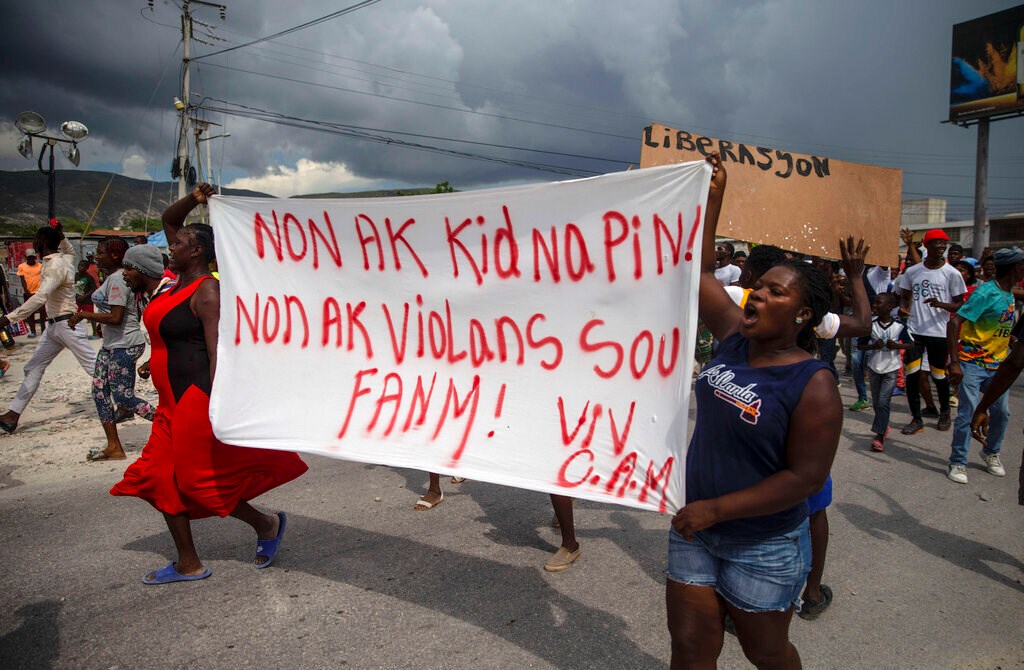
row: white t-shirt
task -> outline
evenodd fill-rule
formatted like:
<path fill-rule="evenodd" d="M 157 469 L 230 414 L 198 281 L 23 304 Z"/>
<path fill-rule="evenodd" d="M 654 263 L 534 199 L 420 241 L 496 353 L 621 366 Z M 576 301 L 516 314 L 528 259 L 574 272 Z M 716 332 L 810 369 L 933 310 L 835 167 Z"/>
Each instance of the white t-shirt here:
<path fill-rule="evenodd" d="M 953 297 L 963 295 L 967 290 L 962 276 L 959 271 L 947 264 L 935 269 L 928 269 L 923 262 L 913 266 L 897 279 L 897 287 L 901 290 L 912 291 L 912 300 L 910 314 L 907 325 L 911 335 L 918 336 L 946 337 L 946 329 L 950 316 L 948 311 L 925 304 L 925 300 L 933 297 L 944 303 L 952 302 Z"/>
<path fill-rule="evenodd" d="M 728 286 L 738 280 L 742 270 L 737 266 L 731 264 L 720 268 L 716 268 L 714 272 L 716 279 L 725 286 Z"/>
<path fill-rule="evenodd" d="M 891 279 L 891 272 L 889 267 L 876 266 L 867 269 L 866 276 L 869 283 L 876 294 L 887 292 Z"/>
<path fill-rule="evenodd" d="M 840 324 L 840 318 L 838 314 L 830 312 L 825 314 L 820 324 L 814 330 L 817 337 L 821 339 L 830 339 L 835 337 L 838 331 Z M 734 286 L 726 286 L 725 289 L 730 298 L 738 305 L 743 307 L 750 292 L 750 289 L 744 289 Z"/>

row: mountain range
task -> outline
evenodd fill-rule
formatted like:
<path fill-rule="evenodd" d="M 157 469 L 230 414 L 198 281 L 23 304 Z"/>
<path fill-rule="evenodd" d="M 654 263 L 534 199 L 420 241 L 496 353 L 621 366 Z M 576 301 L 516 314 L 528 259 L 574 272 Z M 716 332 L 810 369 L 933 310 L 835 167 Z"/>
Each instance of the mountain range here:
<path fill-rule="evenodd" d="M 158 220 L 162 212 L 177 196 L 177 182 L 157 182 L 126 177 L 105 172 L 69 170 L 56 170 L 55 207 L 57 217 L 66 220 L 88 221 L 96 210 L 91 229 L 128 229 L 133 219 Z M 20 171 L 0 171 L 0 235 L 23 234 L 47 222 L 48 202 L 48 181 L 46 175 L 36 170 Z M 379 197 L 435 193 L 434 187 L 352 193 L 331 193 L 311 194 L 294 197 L 313 198 Z M 224 188 L 222 194 L 252 197 L 273 197 L 264 193 L 248 190 Z"/>

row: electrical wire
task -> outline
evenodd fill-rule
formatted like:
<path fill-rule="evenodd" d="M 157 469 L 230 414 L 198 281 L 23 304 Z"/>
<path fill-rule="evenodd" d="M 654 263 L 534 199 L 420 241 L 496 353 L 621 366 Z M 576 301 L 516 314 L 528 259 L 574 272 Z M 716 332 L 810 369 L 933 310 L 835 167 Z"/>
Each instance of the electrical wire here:
<path fill-rule="evenodd" d="M 948 154 L 913 152 L 891 149 L 876 149 L 810 142 L 766 135 L 736 133 L 730 130 L 712 128 L 692 123 L 677 121 L 675 127 L 727 136 L 737 141 L 747 138 L 777 142 L 785 146 L 818 147 L 829 150 L 839 150 L 859 154 L 884 161 L 891 161 L 898 158 L 900 163 L 918 162 L 939 163 L 960 162 L 974 162 L 973 158 Z M 414 77 L 516 97 L 528 98 L 555 105 L 574 107 L 591 112 L 600 112 L 626 120 L 640 120 L 646 125 L 651 119 L 633 114 L 625 114 L 617 110 L 605 110 L 591 106 L 551 100 L 543 97 L 520 93 L 514 93 L 491 87 L 424 74 L 337 55 L 326 51 L 311 49 L 274 40 L 277 45 L 301 51 Z M 992 157 L 990 163 L 1022 163 L 1022 159 L 1002 159 Z M 246 35 L 242 32 L 224 29 L 235 34 Z M 309 67 L 314 71 L 325 72 L 321 69 Z M 312 62 L 322 63 L 309 59 L 302 59 Z M 304 67 L 295 63 L 290 64 Z"/>
<path fill-rule="evenodd" d="M 419 138 L 488 147 L 505 149 L 588 160 L 600 161 L 622 165 L 628 165 L 636 162 L 628 159 L 596 156 L 549 150 L 540 149 L 439 136 L 388 129 L 383 129 L 324 121 L 313 120 L 270 111 L 239 103 L 210 97 L 206 97 L 202 99 L 217 102 L 272 117 L 304 122 L 315 125 L 333 128 L 382 133 L 387 133 Z M 205 107 L 211 111 L 223 112 L 224 109 Z"/>
<path fill-rule="evenodd" d="M 284 30 L 265 37 L 261 37 L 246 43 L 240 44 L 193 58 L 194 61 L 208 58 L 214 56 L 250 46 L 290 34 L 294 32 L 308 28 L 372 5 L 381 1 L 379 0 L 363 0 L 363 1 L 324 16 Z"/>
<path fill-rule="evenodd" d="M 482 161 L 571 176 L 593 176 L 603 173 L 600 171 L 569 168 L 564 166 L 478 154 L 402 140 L 393 137 L 373 134 L 366 132 L 311 124 L 303 121 L 263 115 L 242 110 L 206 106 L 206 110 L 287 126 L 311 130 L 346 137 L 424 151 L 431 153 Z"/>
<path fill-rule="evenodd" d="M 273 79 L 344 92 L 352 93 L 441 109 L 517 122 L 614 138 L 633 142 L 637 141 L 637 137 L 602 132 L 588 129 L 538 121 L 462 108 L 458 108 L 363 91 L 321 83 L 303 80 L 211 63 L 204 65 L 242 73 Z"/>

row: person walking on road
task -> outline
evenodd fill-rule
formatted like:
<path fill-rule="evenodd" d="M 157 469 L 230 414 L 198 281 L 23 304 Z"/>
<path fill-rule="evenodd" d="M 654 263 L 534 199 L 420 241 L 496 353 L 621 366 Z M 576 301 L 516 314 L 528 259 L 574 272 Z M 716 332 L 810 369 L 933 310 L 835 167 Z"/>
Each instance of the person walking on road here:
<path fill-rule="evenodd" d="M 714 169 L 707 204 L 699 294 L 699 313 L 720 343 L 716 357 L 703 369 L 696 382 L 697 420 L 686 458 L 686 505 L 674 515 L 670 532 L 666 591 L 667 621 L 672 643 L 671 668 L 715 667 L 723 645 L 725 616 L 732 617 L 745 656 L 758 667 L 799 668 L 801 658 L 789 638 L 789 627 L 812 562 L 808 526 L 808 498 L 825 484 L 838 444 L 844 414 L 834 377 L 825 362 L 813 358 L 814 329 L 830 308 L 830 289 L 821 273 L 803 262 L 775 266 L 763 275 L 741 310 L 713 275 L 714 235 L 727 180 L 717 153 L 708 158 Z"/>
<path fill-rule="evenodd" d="M 946 332 L 951 311 L 956 311 L 962 304 L 966 288 L 961 273 L 945 262 L 944 255 L 948 240 L 947 234 L 942 229 L 930 229 L 923 238 L 926 254 L 924 261 L 909 268 L 896 282 L 900 292 L 900 315 L 909 317 L 906 325 L 916 345 L 905 358 L 906 392 L 912 419 L 901 431 L 906 436 L 924 431 L 921 409 L 921 393 L 919 381 L 923 355 L 927 352 L 930 374 L 934 380 L 940 406 L 936 428 L 941 431 L 949 430 L 951 424 L 949 382 L 945 376 L 949 355 Z"/>
<path fill-rule="evenodd" d="M 128 467 L 122 480 L 110 490 L 111 495 L 141 497 L 162 513 L 177 550 L 177 560 L 144 575 L 143 584 L 155 585 L 204 579 L 212 573 L 200 560 L 191 532 L 190 520 L 216 516 L 232 516 L 250 525 L 256 533 L 255 568 L 266 568 L 274 562 L 288 521 L 283 511 L 275 515 L 260 512 L 248 501 L 303 474 L 308 468 L 296 453 L 226 445 L 215 438 L 209 416 L 210 395 L 216 371 L 220 299 L 219 282 L 209 274 L 209 265 L 214 257 L 214 230 L 206 224 L 183 225 L 188 213 L 215 193 L 213 187 L 203 182 L 187 196 L 172 204 L 163 215 L 164 228 L 179 281 L 173 288 L 157 295 L 144 309 L 144 322 L 151 338 L 152 354 L 149 365 L 159 399 L 151 435 L 139 458 Z"/>
<path fill-rule="evenodd" d="M 30 248 L 26 250 L 26 260 L 18 266 L 17 275 L 21 280 L 23 295 L 23 303 L 28 301 L 38 290 L 41 282 L 41 265 L 37 260 L 37 253 L 35 249 Z M 45 322 L 46 316 L 45 306 L 39 310 L 30 314 L 27 318 L 30 331 L 27 337 L 32 338 L 37 337 L 37 319 L 39 323 L 40 332 L 45 331 Z"/>
<path fill-rule="evenodd" d="M 117 428 L 117 421 L 130 417 L 134 413 L 152 422 L 155 410 L 149 403 L 135 395 L 136 362 L 144 353 L 146 342 L 145 336 L 140 327 L 140 304 L 135 292 L 130 289 L 125 280 L 122 263 L 129 246 L 121 238 L 110 238 L 98 243 L 96 254 L 97 263 L 104 271 L 106 278 L 103 285 L 91 295 L 95 310 L 80 310 L 68 321 L 72 329 L 82 321 L 103 324 L 103 342 L 97 356 L 92 385 L 92 394 L 107 442 L 104 449 L 91 449 L 86 457 L 88 461 L 121 460 L 126 458 Z"/>
<path fill-rule="evenodd" d="M 1016 317 L 1015 302 L 1011 289 L 1024 278 L 1024 251 L 1018 248 L 997 250 L 993 256 L 996 268 L 995 280 L 983 283 L 949 320 L 947 338 L 950 350 L 953 354 L 948 377 L 953 385 L 959 384 L 959 397 L 958 413 L 954 427 L 947 476 L 956 483 L 967 484 L 967 458 L 971 439 L 969 427 L 981 395 L 988 389 L 1000 365 L 1006 358 Z M 1005 393 L 988 405 L 989 419 L 987 440 L 981 454 L 988 473 L 998 477 L 1006 474 L 999 455 L 1009 418 L 1009 396 Z"/>
<path fill-rule="evenodd" d="M 90 344 L 84 329 L 76 330 L 69 326 L 68 321 L 77 311 L 75 284 L 75 251 L 65 237 L 58 220 L 56 225 L 38 228 L 34 243 L 42 254 L 41 279 L 37 292 L 21 306 L 0 318 L 0 329 L 12 322 L 24 319 L 45 306 L 50 317 L 33 354 L 24 368 L 25 377 L 9 410 L 0 416 L 0 430 L 11 434 L 16 430 L 20 417 L 36 392 L 48 366 L 62 350 L 69 349 L 90 378 L 95 368 L 96 353 Z"/>

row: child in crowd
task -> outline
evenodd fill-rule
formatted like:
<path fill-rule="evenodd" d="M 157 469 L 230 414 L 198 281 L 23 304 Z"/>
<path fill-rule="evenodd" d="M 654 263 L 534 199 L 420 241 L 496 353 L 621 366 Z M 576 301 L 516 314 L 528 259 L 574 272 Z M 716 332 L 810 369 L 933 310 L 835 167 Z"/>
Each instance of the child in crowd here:
<path fill-rule="evenodd" d="M 906 327 L 892 316 L 893 309 L 899 305 L 899 299 L 893 292 L 877 294 L 872 303 L 872 310 L 875 316 L 872 322 L 872 329 L 870 335 L 858 339 L 858 349 L 870 353 L 867 364 L 874 416 L 872 427 L 874 438 L 871 444 L 872 450 L 879 452 L 884 451 L 884 441 L 889 431 L 890 403 L 898 372 L 901 367 L 900 351 L 910 349 L 913 345 L 913 341 Z"/>

